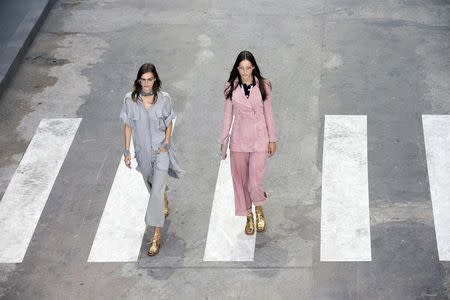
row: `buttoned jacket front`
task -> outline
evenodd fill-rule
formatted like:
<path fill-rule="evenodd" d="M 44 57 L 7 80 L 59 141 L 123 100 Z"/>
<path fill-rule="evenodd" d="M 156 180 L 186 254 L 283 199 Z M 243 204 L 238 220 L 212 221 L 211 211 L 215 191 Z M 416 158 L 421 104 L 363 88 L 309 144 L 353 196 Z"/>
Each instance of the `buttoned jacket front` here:
<path fill-rule="evenodd" d="M 221 137 L 219 142 L 222 144 L 227 143 L 228 136 L 230 139 L 229 146 L 231 151 L 240 152 L 264 152 L 268 151 L 268 142 L 276 142 L 275 128 L 272 107 L 272 96 L 270 83 L 267 80 L 264 85 L 266 90 L 266 100 L 263 101 L 257 77 L 255 78 L 256 84 L 252 89 L 248 98 L 245 95 L 244 88 L 235 81 L 236 87 L 232 94 L 232 100 L 225 99 L 224 117 Z M 232 124 L 231 135 L 228 135 Z M 227 82 L 226 89 L 230 86 Z"/>

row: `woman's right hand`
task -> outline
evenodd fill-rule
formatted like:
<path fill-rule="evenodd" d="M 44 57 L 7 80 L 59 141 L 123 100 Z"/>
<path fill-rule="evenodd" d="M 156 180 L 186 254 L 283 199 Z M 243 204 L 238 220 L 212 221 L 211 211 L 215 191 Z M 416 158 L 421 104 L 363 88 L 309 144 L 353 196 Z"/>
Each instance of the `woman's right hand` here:
<path fill-rule="evenodd" d="M 131 155 L 125 155 L 124 158 L 124 162 L 127 167 L 131 169 Z"/>

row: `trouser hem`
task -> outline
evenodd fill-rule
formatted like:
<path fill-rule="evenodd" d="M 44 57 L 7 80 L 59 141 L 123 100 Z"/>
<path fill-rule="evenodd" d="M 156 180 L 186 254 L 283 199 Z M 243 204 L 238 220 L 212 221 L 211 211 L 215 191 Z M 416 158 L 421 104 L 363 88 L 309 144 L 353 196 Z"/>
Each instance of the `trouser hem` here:
<path fill-rule="evenodd" d="M 266 204 L 267 200 L 267 199 L 264 200 L 256 202 L 254 202 L 252 203 L 256 206 L 261 206 L 265 204 Z"/>
<path fill-rule="evenodd" d="M 235 211 L 235 216 L 247 216 L 247 210 L 243 211 Z"/>
<path fill-rule="evenodd" d="M 158 227 L 163 228 L 164 226 L 164 224 L 152 225 L 154 224 L 146 224 L 147 227 Z"/>

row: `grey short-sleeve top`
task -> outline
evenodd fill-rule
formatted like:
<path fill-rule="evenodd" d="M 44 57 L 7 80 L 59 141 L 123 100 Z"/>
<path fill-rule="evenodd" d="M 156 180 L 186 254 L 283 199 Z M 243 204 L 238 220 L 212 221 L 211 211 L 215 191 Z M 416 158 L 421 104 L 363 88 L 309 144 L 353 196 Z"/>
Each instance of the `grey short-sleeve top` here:
<path fill-rule="evenodd" d="M 158 150 L 164 142 L 166 129 L 175 117 L 170 96 L 165 92 L 159 92 L 156 103 L 146 110 L 140 97 L 133 101 L 130 92 L 125 95 L 123 102 L 123 106 L 120 115 L 122 122 L 132 128 L 132 137 L 135 150 L 135 154 L 138 165 L 137 170 L 141 172 L 144 176 L 149 176 L 153 173 L 152 156 L 156 155 Z M 179 175 L 183 172 L 179 166 L 176 156 L 176 152 L 172 138 L 170 140 L 169 156 L 170 160 L 169 169 L 169 176 L 179 179 Z"/>

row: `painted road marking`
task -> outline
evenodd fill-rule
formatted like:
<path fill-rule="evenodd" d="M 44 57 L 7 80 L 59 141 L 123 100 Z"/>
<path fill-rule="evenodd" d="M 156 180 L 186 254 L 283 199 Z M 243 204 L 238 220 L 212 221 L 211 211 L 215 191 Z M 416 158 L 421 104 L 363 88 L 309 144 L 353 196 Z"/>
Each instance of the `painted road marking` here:
<path fill-rule="evenodd" d="M 423 115 L 422 117 L 426 155 L 430 190 L 433 212 L 436 238 L 439 257 L 440 261 L 450 261 L 450 115 Z"/>
<path fill-rule="evenodd" d="M 27 249 L 55 181 L 81 122 L 81 117 L 71 119 L 42 119 L 22 159 L 9 184 L 0 203 L 0 263 L 18 263 L 22 262 Z"/>
<path fill-rule="evenodd" d="M 123 158 L 121 155 L 117 170 L 100 222 L 87 262 L 130 262 L 137 261 L 146 227 L 144 220 L 148 204 L 149 194 L 143 179 L 141 173 L 135 170 L 136 163 L 134 159 L 132 161 L 132 170 L 128 169 L 123 162 Z M 130 144 L 130 153 L 135 152 L 132 141 Z M 172 134 L 175 127 L 175 120 L 174 118 Z"/>
<path fill-rule="evenodd" d="M 321 261 L 371 261 L 371 250 L 368 179 L 367 144 L 367 117 L 363 115 L 326 115 L 324 129 L 321 217 L 321 244 L 320 253 Z"/>

